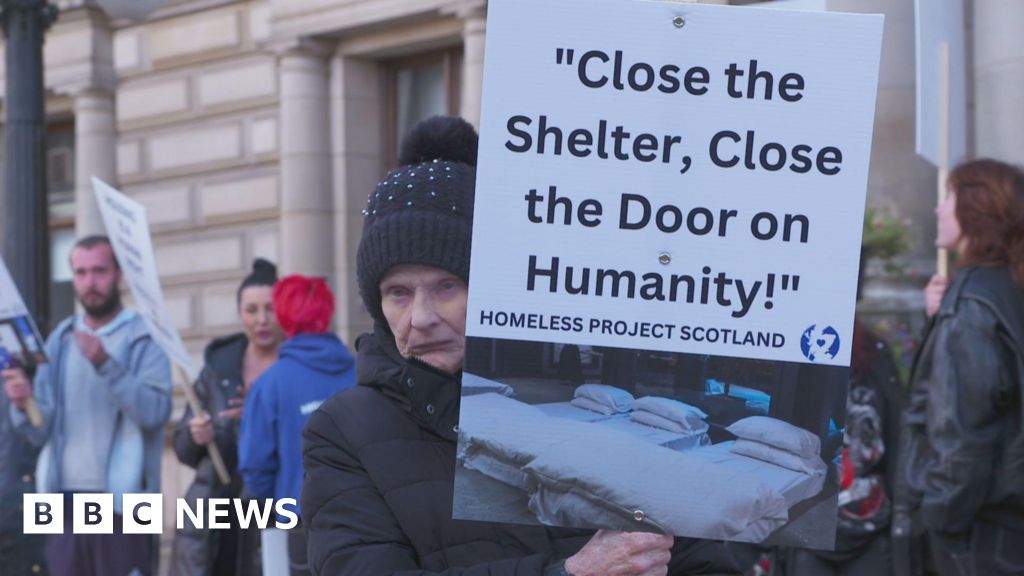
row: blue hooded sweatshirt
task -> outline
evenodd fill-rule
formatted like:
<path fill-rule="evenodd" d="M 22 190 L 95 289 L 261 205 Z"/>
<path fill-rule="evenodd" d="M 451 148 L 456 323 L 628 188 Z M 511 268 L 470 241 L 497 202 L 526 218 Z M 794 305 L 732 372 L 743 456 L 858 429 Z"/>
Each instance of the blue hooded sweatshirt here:
<path fill-rule="evenodd" d="M 338 392 L 355 385 L 355 358 L 334 333 L 312 334 L 298 334 L 284 342 L 279 349 L 279 359 L 255 381 L 245 400 L 239 440 L 239 467 L 249 496 L 255 498 L 294 498 L 298 504 L 303 477 L 301 434 L 308 418 L 323 402 Z M 278 521 L 288 521 L 279 515 Z"/>

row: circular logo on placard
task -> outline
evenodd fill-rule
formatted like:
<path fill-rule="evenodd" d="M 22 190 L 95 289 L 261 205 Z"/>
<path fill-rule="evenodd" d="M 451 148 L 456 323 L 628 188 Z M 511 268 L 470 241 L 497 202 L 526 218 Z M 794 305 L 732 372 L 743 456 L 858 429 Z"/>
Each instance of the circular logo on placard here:
<path fill-rule="evenodd" d="M 826 326 L 820 328 L 815 324 L 807 328 L 803 333 L 800 341 L 801 351 L 807 359 L 813 362 L 822 362 L 834 360 L 840 349 L 840 338 L 834 327 Z"/>

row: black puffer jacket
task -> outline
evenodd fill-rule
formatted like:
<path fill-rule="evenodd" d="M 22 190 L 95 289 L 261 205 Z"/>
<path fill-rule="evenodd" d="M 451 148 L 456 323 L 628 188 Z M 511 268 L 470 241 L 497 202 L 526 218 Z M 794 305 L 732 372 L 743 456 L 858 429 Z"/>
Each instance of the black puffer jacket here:
<path fill-rule="evenodd" d="M 365 335 L 357 341 L 359 386 L 335 395 L 311 416 L 303 435 L 305 479 L 301 505 L 309 540 L 309 560 L 312 573 L 323 576 L 379 576 L 399 573 L 409 576 L 414 574 L 540 576 L 547 565 L 576 553 L 588 540 L 592 532 L 451 520 L 452 511 L 459 396 L 458 380 L 420 362 L 401 359 L 388 330 L 378 327 L 375 335 Z M 737 573 L 731 554 L 719 543 L 679 540 L 670 573 Z"/>
<path fill-rule="evenodd" d="M 205 365 L 194 386 L 199 402 L 213 418 L 216 443 L 232 477 L 230 485 L 223 485 L 218 478 L 205 446 L 194 444 L 188 423 L 194 415 L 188 407 L 176 427 L 173 440 L 175 452 L 180 462 L 196 470 L 195 478 L 184 497 L 194 507 L 197 499 L 239 497 L 242 491 L 242 483 L 237 464 L 238 421 L 218 418 L 217 414 L 229 407 L 229 400 L 239 396 L 240 387 L 244 386 L 242 371 L 243 358 L 248 342 L 244 334 L 240 333 L 212 341 L 207 347 L 204 355 Z M 225 531 L 193 529 L 187 521 L 184 529 L 175 533 L 170 573 L 174 576 L 185 576 L 249 574 L 256 569 L 252 566 L 255 553 L 251 537 L 247 546 L 239 545 L 239 529 L 233 525 L 230 534 Z"/>
<path fill-rule="evenodd" d="M 1024 388 L 1024 289 L 1016 284 L 1006 268 L 970 268 L 962 269 L 952 281 L 915 360 L 909 404 L 905 413 L 901 497 L 911 509 L 917 507 L 926 530 L 952 535 L 969 533 L 978 519 L 1024 531 L 1024 432 L 1021 428 L 1021 393 Z"/>

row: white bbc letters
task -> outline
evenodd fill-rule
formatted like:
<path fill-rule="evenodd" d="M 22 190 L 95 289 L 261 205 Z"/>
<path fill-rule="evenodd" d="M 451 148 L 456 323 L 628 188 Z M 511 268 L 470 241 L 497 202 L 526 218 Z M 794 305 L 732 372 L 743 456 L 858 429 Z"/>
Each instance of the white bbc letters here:
<path fill-rule="evenodd" d="M 268 527 L 272 511 L 273 503 L 270 499 L 261 500 L 253 499 L 248 500 L 234 499 L 235 514 L 241 528 L 245 529 L 249 529 L 251 524 L 260 529 L 265 529 Z"/>
<path fill-rule="evenodd" d="M 73 497 L 72 524 L 73 532 L 77 534 L 113 534 L 113 519 L 114 515 L 113 494 L 105 493 L 75 493 Z"/>
<path fill-rule="evenodd" d="M 298 515 L 294 510 L 297 506 L 295 499 L 289 498 L 283 498 L 275 502 L 274 508 L 276 513 L 282 517 L 287 518 L 287 522 L 284 522 L 277 525 L 278 528 L 286 530 L 296 527 L 298 523 Z M 290 505 L 292 509 L 286 508 L 286 505 Z"/>
<path fill-rule="evenodd" d="M 208 500 L 209 508 L 209 521 L 208 525 L 209 529 L 225 529 L 230 528 L 230 522 L 220 520 L 229 517 L 231 508 L 231 500 L 227 498 L 212 498 Z"/>
<path fill-rule="evenodd" d="M 38 494 L 24 493 L 23 498 L 23 533 L 28 534 L 62 534 L 64 530 L 63 494 Z"/>
<path fill-rule="evenodd" d="M 298 526 L 297 501 L 291 498 L 277 500 L 249 501 L 233 498 L 198 499 L 193 503 L 179 497 L 176 501 L 176 526 L 178 530 L 186 529 L 186 520 L 196 529 L 222 530 L 232 528 L 232 514 L 243 528 L 264 529 L 270 525 L 273 511 L 285 520 L 276 527 L 287 530 Z M 73 494 L 72 509 L 67 511 L 72 520 L 72 534 L 114 534 L 114 495 L 109 493 Z M 161 534 L 163 530 L 163 494 L 122 494 L 121 534 Z M 64 534 L 64 494 L 23 494 L 23 533 L 28 534 Z M 204 519 L 208 520 L 204 528 Z"/>
<path fill-rule="evenodd" d="M 122 502 L 123 517 L 122 534 L 161 534 L 163 526 L 163 499 L 161 494 L 124 494 Z"/>
<path fill-rule="evenodd" d="M 195 502 L 195 509 L 192 508 L 188 500 L 180 498 L 176 502 L 176 526 L 177 530 L 181 530 L 185 529 L 185 518 L 188 517 L 193 528 L 198 529 L 203 529 L 204 525 L 204 499 L 200 498 Z"/>

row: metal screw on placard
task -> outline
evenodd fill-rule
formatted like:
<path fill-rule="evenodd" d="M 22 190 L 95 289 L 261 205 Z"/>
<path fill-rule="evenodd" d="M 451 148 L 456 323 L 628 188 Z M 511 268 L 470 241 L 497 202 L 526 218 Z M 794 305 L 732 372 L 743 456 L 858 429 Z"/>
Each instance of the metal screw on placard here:
<path fill-rule="evenodd" d="M 659 256 L 659 262 L 663 265 L 668 265 L 671 261 L 671 255 L 667 253 L 661 253 Z"/>
<path fill-rule="evenodd" d="M 641 510 L 636 510 L 633 514 L 634 519 L 638 522 L 642 522 L 645 518 L 645 513 Z"/>
<path fill-rule="evenodd" d="M 678 16 L 673 19 L 673 24 L 678 28 L 682 28 L 684 27 L 686 23 L 686 19 L 682 16 Z"/>

